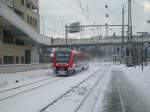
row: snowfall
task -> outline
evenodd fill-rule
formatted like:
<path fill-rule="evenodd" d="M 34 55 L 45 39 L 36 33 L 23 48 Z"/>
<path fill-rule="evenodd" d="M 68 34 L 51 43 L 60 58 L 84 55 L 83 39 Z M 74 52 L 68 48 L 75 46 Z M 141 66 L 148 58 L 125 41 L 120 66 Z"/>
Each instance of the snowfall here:
<path fill-rule="evenodd" d="M 89 69 L 82 71 L 70 76 L 64 77 L 59 77 L 54 74 L 52 69 L 48 69 L 34 70 L 23 72 L 4 74 L 0 74 L 0 112 L 60 112 L 115 112 L 119 111 L 126 112 L 150 112 L 150 66 L 144 66 L 144 71 L 141 70 L 141 66 L 132 67 L 128 67 L 120 64 L 116 65 L 110 62 L 110 63 L 98 62 L 100 63 L 90 63 Z"/>

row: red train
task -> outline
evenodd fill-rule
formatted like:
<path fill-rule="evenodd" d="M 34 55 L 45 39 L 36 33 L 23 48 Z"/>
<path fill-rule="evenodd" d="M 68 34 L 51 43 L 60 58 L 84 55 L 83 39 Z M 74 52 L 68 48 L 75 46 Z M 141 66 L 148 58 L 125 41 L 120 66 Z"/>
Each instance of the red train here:
<path fill-rule="evenodd" d="M 58 75 L 68 75 L 73 74 L 77 72 L 88 68 L 89 66 L 88 62 L 89 58 L 88 54 L 82 51 L 75 50 L 67 48 L 58 48 L 54 49 L 53 65 L 55 73 Z"/>

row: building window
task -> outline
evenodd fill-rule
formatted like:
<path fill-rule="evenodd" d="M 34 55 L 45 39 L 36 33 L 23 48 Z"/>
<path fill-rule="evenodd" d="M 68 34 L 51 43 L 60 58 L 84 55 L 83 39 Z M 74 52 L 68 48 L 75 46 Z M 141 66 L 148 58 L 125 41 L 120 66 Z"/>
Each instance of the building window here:
<path fill-rule="evenodd" d="M 15 63 L 18 64 L 19 64 L 19 56 L 16 56 L 16 58 Z"/>
<path fill-rule="evenodd" d="M 30 17 L 30 25 L 32 25 L 32 17 Z"/>
<path fill-rule="evenodd" d="M 34 18 L 32 18 L 32 26 L 34 26 Z"/>
<path fill-rule="evenodd" d="M 9 44 L 13 44 L 13 35 L 8 32 L 4 30 L 3 33 L 3 42 Z"/>
<path fill-rule="evenodd" d="M 37 27 L 37 19 L 35 19 L 35 27 Z"/>
<path fill-rule="evenodd" d="M 1 59 L 0 57 L 0 66 L 2 64 Z"/>
<path fill-rule="evenodd" d="M 34 19 L 33 17 L 33 28 L 35 24 Z"/>
<path fill-rule="evenodd" d="M 27 0 L 26 5 L 27 6 L 25 7 L 30 8 L 30 4 Z"/>
<path fill-rule="evenodd" d="M 16 38 L 15 43 L 17 45 L 22 46 L 26 45 L 23 43 L 25 42 L 21 40 Z"/>
<path fill-rule="evenodd" d="M 21 64 L 24 64 L 24 58 L 25 57 L 21 56 Z"/>
<path fill-rule="evenodd" d="M 24 0 L 21 0 L 21 4 L 24 5 Z"/>
<path fill-rule="evenodd" d="M 2 40 L 2 31 L 0 29 L 0 40 Z"/>
<path fill-rule="evenodd" d="M 33 28 L 35 25 L 35 19 L 33 19 Z"/>
<path fill-rule="evenodd" d="M 12 56 L 4 56 L 4 64 L 14 64 L 14 57 Z"/>
<path fill-rule="evenodd" d="M 30 23 L 30 18 L 31 17 L 27 16 L 27 21 L 29 25 Z"/>

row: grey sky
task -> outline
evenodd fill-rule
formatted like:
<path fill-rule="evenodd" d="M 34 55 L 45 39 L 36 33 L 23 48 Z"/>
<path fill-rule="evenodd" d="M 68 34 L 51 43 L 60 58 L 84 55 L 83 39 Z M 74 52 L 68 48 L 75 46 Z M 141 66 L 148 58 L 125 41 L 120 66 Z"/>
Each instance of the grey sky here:
<path fill-rule="evenodd" d="M 73 22 L 80 21 L 82 25 L 83 24 L 103 24 L 107 23 L 112 24 L 121 24 L 121 18 L 122 6 L 124 3 L 125 7 L 125 22 L 127 25 L 127 0 L 40 0 L 40 15 L 45 17 L 45 34 L 49 36 L 55 36 L 53 37 L 59 36 L 63 36 L 63 27 L 65 24 L 69 24 Z M 150 32 L 150 24 L 147 24 L 147 20 L 150 19 L 150 0 L 132 0 L 133 17 L 133 32 L 135 33 L 139 31 L 146 31 Z M 92 29 L 94 30 L 89 29 L 85 30 L 84 34 L 85 36 L 90 35 L 90 36 L 100 34 L 105 34 L 105 29 L 103 28 L 101 29 Z M 118 35 L 120 33 L 121 29 L 117 28 L 113 28 L 113 30 L 108 33 L 111 34 L 115 31 Z M 109 18 L 106 18 L 105 14 L 109 14 Z M 75 35 L 70 35 L 73 36 L 78 36 L 81 34 L 73 34 Z M 106 6 L 104 5 L 108 5 L 108 9 L 104 7 Z M 42 25 L 42 21 L 41 19 L 41 23 Z"/>

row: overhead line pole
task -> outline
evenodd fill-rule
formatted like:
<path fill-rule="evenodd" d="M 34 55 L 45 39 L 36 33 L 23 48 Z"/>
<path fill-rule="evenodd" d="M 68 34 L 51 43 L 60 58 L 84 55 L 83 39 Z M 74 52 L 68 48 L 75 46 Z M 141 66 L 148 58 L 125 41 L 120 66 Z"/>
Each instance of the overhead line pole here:
<path fill-rule="evenodd" d="M 65 30 L 66 28 L 65 32 L 66 44 L 66 48 L 68 44 L 68 27 L 66 23 Z"/>
<path fill-rule="evenodd" d="M 133 42 L 132 33 L 132 7 L 131 3 L 132 5 L 131 0 L 128 0 L 128 39 L 127 40 L 128 44 L 127 49 L 128 47 L 129 55 L 127 57 L 127 65 L 128 67 L 133 66 L 134 66 L 134 63 L 133 58 L 134 60 L 133 53 L 133 44 L 132 40 Z"/>
<path fill-rule="evenodd" d="M 142 40 L 141 53 L 141 58 L 142 70 L 143 72 L 143 65 L 144 67 L 143 63 L 144 59 L 143 55 L 145 54 L 143 54 L 144 50 L 143 52 L 144 46 L 143 37 L 144 35 L 148 35 L 148 32 L 138 32 L 136 33 L 141 34 Z"/>

